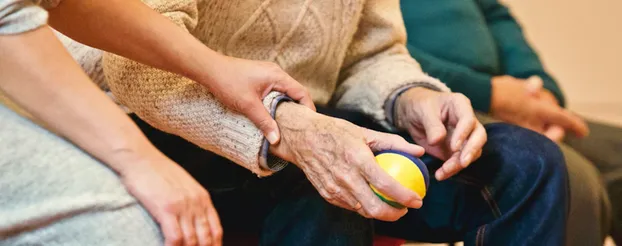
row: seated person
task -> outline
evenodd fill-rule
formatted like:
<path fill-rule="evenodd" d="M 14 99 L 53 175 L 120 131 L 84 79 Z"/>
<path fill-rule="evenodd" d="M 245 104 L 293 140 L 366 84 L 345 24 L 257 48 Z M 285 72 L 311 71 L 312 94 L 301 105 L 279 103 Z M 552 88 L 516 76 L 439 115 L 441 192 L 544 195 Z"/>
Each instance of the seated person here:
<path fill-rule="evenodd" d="M 162 16 L 138 1 L 116 0 L 99 1 L 61 0 L 42 1 L 42 6 L 51 9 L 49 13 L 30 0 L 0 0 L 0 110 L 0 219 L 0 245 L 163 245 L 221 245 L 222 230 L 218 217 L 206 190 L 183 169 L 160 152 L 148 141 L 131 119 L 102 93 L 71 58 L 46 24 L 48 17 L 52 25 L 67 34 L 92 45 L 118 53 L 167 70 L 194 77 L 204 77 L 205 67 L 196 70 L 196 63 L 208 66 L 226 64 L 230 59 L 223 60 L 214 52 Z M 221 99 L 224 104 L 243 108 L 241 112 L 258 122 L 267 137 L 278 142 L 276 123 L 264 108 L 260 98 L 263 91 L 272 89 L 284 92 L 313 108 L 305 88 L 280 70 L 280 78 L 259 77 L 255 80 L 237 81 L 235 96 Z M 206 81 L 198 80 L 216 92 L 221 88 L 232 88 L 227 81 L 212 80 Z M 263 68 L 263 63 L 247 61 L 246 66 Z M 178 45 L 170 47 L 171 33 Z M 122 39 L 110 39 L 106 35 L 124 36 Z M 240 104 L 238 97 L 244 97 L 245 101 Z M 176 63 L 161 63 L 162 59 Z M 258 107 L 261 111 L 246 111 Z"/>
<path fill-rule="evenodd" d="M 408 34 L 408 48 L 412 56 L 419 61 L 424 71 L 440 79 L 456 92 L 464 93 L 471 101 L 476 110 L 489 115 L 487 121 L 493 118 L 535 130 L 560 143 L 568 165 L 571 193 L 570 212 L 567 242 L 571 245 L 601 245 L 611 225 L 612 235 L 618 245 L 622 245 L 622 157 L 619 150 L 622 129 L 587 121 L 591 134 L 584 138 L 569 136 L 563 141 L 566 132 L 585 135 L 583 130 L 584 120 L 563 109 L 565 98 L 553 77 L 546 72 L 536 53 L 527 42 L 519 26 L 507 8 L 497 0 L 429 2 L 420 0 L 403 0 L 401 6 Z M 613 221 L 609 222 L 609 199 L 613 210 Z M 604 190 L 599 175 L 599 170 L 608 192 L 608 198 Z"/>
<path fill-rule="evenodd" d="M 405 48 L 405 34 L 397 0 L 377 0 L 338 2 L 330 0 L 297 2 L 289 1 L 245 1 L 147 0 L 147 4 L 190 32 L 207 46 L 229 56 L 277 63 L 262 70 L 266 75 L 277 71 L 279 66 L 309 89 L 315 103 L 322 106 L 317 113 L 292 101 L 280 93 L 272 92 L 263 98 L 266 109 L 274 115 L 281 132 L 281 142 L 270 145 L 249 120 L 217 102 L 209 90 L 184 77 L 153 68 L 122 57 L 106 53 L 102 61 L 106 82 L 116 100 L 135 114 L 134 119 L 159 149 L 186 168 L 209 190 L 222 222 L 225 237 L 248 233 L 260 235 L 260 245 L 370 245 L 373 232 L 418 241 L 442 242 L 464 240 L 469 245 L 563 245 L 566 219 L 567 180 L 563 157 L 553 142 L 536 133 L 506 124 L 481 125 L 476 119 L 470 104 L 463 95 L 451 93 L 440 81 L 426 75 Z M 397 132 L 427 149 L 426 161 L 434 173 L 424 205 L 419 196 L 400 186 L 375 163 L 373 152 L 385 149 L 402 149 L 414 155 L 422 155 L 422 149 L 406 143 L 402 137 L 376 131 Z M 237 83 L 250 68 L 240 62 L 239 66 L 224 66 L 208 78 Z M 373 194 L 370 183 L 410 209 L 391 207 Z"/>

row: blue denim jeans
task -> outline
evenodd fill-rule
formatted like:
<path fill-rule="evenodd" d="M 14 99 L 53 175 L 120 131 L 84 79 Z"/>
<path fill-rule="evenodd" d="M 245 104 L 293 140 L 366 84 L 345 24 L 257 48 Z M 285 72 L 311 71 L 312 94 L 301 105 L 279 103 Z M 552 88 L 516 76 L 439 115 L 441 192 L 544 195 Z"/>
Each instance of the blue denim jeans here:
<path fill-rule="evenodd" d="M 423 242 L 450 242 L 463 240 L 468 245 L 563 245 L 568 202 L 567 175 L 564 160 L 557 146 L 543 136 L 525 129 L 505 124 L 491 124 L 486 126 L 488 141 L 483 150 L 481 158 L 450 180 L 439 182 L 432 179 L 422 208 L 418 210 L 412 209 L 402 219 L 392 223 L 369 220 L 355 213 L 330 205 L 321 198 L 299 169 L 292 165 L 270 177 L 260 179 L 246 170 L 216 155 L 201 149 L 175 136 L 169 135 L 152 128 L 137 118 L 133 117 L 153 143 L 167 155 L 184 167 L 208 189 L 221 218 L 225 239 L 243 236 L 256 235 L 262 245 L 371 245 L 374 233 Z M 383 130 L 362 114 L 331 109 L 319 109 L 322 113 L 341 118 L 370 129 Z M 432 174 L 443 162 L 426 155 L 424 159 Z"/>

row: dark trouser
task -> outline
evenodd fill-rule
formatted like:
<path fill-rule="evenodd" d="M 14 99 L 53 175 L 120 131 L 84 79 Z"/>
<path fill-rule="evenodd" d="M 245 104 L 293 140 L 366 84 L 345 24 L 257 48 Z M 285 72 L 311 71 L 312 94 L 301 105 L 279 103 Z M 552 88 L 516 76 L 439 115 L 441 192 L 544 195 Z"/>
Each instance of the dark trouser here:
<path fill-rule="evenodd" d="M 483 150 L 482 157 L 454 178 L 443 182 L 431 181 L 428 194 L 420 211 L 411 209 L 408 214 L 397 222 L 389 223 L 368 220 L 355 213 L 335 207 L 325 202 L 316 192 L 299 169 L 292 165 L 270 177 L 260 179 L 246 170 L 218 156 L 203 150 L 177 137 L 160 132 L 134 117 L 149 139 L 168 156 L 183 166 L 209 190 L 221 218 L 226 237 L 251 234 L 260 235 L 260 245 L 371 245 L 373 233 L 388 235 L 416 241 L 445 242 L 464 240 L 466 245 L 563 245 L 567 208 L 567 174 L 562 155 L 555 144 L 538 134 L 521 128 L 503 124 L 491 124 L 486 126 L 489 139 Z M 383 130 L 367 118 L 357 113 L 320 109 L 322 113 L 347 120 L 353 123 L 377 130 Z M 433 173 L 442 162 L 427 155 L 424 160 Z"/>
<path fill-rule="evenodd" d="M 571 136 L 567 137 L 565 143 L 583 155 L 593 163 L 600 172 L 608 194 L 611 207 L 612 219 L 611 228 L 610 233 L 617 245 L 622 245 L 622 128 L 612 126 L 591 121 L 587 121 L 591 132 L 587 138 L 579 139 Z"/>
<path fill-rule="evenodd" d="M 569 193 L 569 212 L 567 220 L 566 241 L 566 246 L 602 245 L 608 235 L 611 225 L 611 210 L 609 200 L 599 172 L 595 165 L 574 149 L 563 143 L 557 145 L 559 146 L 565 158 L 566 166 L 568 171 Z M 501 122 L 485 114 L 478 114 L 478 118 L 483 124 Z"/>

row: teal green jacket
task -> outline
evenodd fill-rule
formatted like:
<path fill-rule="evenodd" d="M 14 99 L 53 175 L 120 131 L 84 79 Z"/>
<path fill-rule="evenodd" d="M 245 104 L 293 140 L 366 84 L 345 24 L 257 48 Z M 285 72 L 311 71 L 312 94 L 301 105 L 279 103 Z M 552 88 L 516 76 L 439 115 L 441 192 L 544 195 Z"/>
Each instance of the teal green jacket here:
<path fill-rule="evenodd" d="M 544 69 L 538 56 L 526 41 L 520 27 L 507 8 L 496 0 L 402 0 L 401 5 L 408 36 L 408 48 L 412 56 L 419 61 L 424 71 L 446 83 L 453 91 L 462 93 L 470 98 L 475 109 L 486 113 L 490 110 L 491 92 L 491 77 L 501 75 L 508 75 L 519 78 L 527 78 L 534 75 L 540 76 L 544 82 L 544 87 L 553 93 L 557 98 L 561 105 L 565 105 L 562 92 L 554 80 Z"/>

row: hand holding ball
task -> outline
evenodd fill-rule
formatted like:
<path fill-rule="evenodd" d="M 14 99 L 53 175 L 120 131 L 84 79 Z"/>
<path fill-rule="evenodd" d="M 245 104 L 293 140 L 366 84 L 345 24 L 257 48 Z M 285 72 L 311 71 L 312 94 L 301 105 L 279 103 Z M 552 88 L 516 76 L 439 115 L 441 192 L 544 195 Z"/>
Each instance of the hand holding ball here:
<path fill-rule="evenodd" d="M 402 185 L 415 192 L 423 199 L 426 194 L 427 188 L 429 184 L 429 174 L 426 166 L 421 160 L 404 152 L 391 150 L 387 150 L 376 153 L 376 160 L 383 170 L 385 171 Z M 403 207 L 403 206 L 380 192 L 371 186 L 372 189 L 380 199 L 395 207 Z"/>

